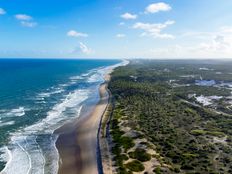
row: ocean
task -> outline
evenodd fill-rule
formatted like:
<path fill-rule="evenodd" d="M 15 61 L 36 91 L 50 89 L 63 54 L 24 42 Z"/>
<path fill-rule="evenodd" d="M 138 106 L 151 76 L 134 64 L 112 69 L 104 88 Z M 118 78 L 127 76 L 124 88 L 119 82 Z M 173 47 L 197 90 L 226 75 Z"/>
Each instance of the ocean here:
<path fill-rule="evenodd" d="M 96 104 L 99 99 L 98 87 L 104 81 L 103 77 L 106 72 L 111 67 L 120 65 L 121 60 L 56 60 L 34 59 L 0 59 L 0 171 L 5 174 L 41 174 L 46 173 L 56 174 L 58 170 L 59 155 L 55 145 L 55 143 L 59 135 L 55 135 L 54 131 L 66 123 L 78 118 L 83 108 L 91 104 Z"/>

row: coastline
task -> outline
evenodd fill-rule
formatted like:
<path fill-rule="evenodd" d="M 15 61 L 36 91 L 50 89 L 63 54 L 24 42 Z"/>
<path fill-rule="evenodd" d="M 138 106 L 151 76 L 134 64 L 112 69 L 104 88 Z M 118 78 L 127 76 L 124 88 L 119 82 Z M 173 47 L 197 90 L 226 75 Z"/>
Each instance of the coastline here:
<path fill-rule="evenodd" d="M 74 152 L 79 154 L 80 148 L 76 145 L 77 139 L 73 134 L 77 135 L 77 127 L 90 118 L 90 116 L 95 110 L 97 103 L 100 104 L 99 88 L 101 83 L 106 83 L 103 77 L 116 67 L 121 66 L 123 61 L 119 63 L 115 61 L 118 64 L 105 65 L 105 64 L 96 68 L 88 70 L 86 74 L 83 73 L 73 76 L 73 74 L 69 75 L 69 79 L 65 76 L 65 83 L 57 83 L 57 87 L 65 88 L 64 92 L 53 93 L 55 88 L 51 87 L 51 91 L 44 91 L 42 90 L 36 93 L 36 95 L 32 100 L 36 102 L 38 100 L 37 95 L 48 94 L 47 98 L 40 100 L 50 100 L 46 102 L 49 103 L 54 96 L 54 100 L 64 96 L 65 100 L 61 100 L 51 107 L 48 111 L 44 112 L 47 116 L 40 121 L 36 122 L 31 125 L 19 129 L 25 130 L 26 133 L 19 136 L 21 132 L 13 134 L 11 135 L 17 138 L 12 140 L 11 144 L 16 145 L 9 148 L 6 146 L 1 152 L 1 156 L 3 169 L 0 172 L 11 173 L 15 171 L 14 169 L 19 168 L 18 173 L 26 173 L 38 169 L 39 173 L 43 173 L 47 171 L 53 173 L 58 173 L 59 166 L 65 163 L 65 158 L 61 158 L 60 151 L 57 147 L 59 136 L 63 136 L 63 144 L 59 146 L 64 149 L 64 153 L 68 153 L 72 154 Z M 73 109 L 69 117 L 63 118 L 53 114 L 59 114 L 61 109 Z M 75 86 L 80 79 L 83 79 L 83 83 L 89 85 L 84 93 Z M 34 136 L 36 138 L 39 134 L 38 144 L 33 144 L 33 148 L 27 149 L 29 142 L 34 142 Z M 95 155 L 100 162 L 97 164 L 101 164 L 101 156 L 100 145 L 98 145 L 97 152 Z M 37 131 L 33 137 L 31 133 L 25 134 L 32 130 Z M 73 161 L 76 162 L 81 159 L 74 155 Z M 47 134 L 42 133 L 40 137 L 39 131 L 45 131 Z M 35 147 L 39 155 L 34 155 Z M 17 139 L 20 137 L 24 138 L 25 135 L 29 139 Z M 22 152 L 22 155 L 16 154 L 17 151 Z M 101 123 L 97 124 L 98 130 Z M 17 144 L 19 140 L 21 144 Z M 20 161 L 21 158 L 24 157 L 24 159 Z M 71 86 L 70 89 L 65 89 Z M 67 97 L 64 94 L 68 93 Z M 66 98 L 67 98 L 68 102 L 66 102 Z M 47 136 L 48 134 L 52 136 Z M 45 138 L 41 136 L 46 136 Z"/>
<path fill-rule="evenodd" d="M 101 122 L 102 117 L 106 109 L 109 102 L 109 94 L 107 89 L 108 81 L 110 77 L 110 73 L 112 72 L 113 68 L 107 71 L 104 78 L 105 82 L 101 84 L 99 88 L 99 92 L 100 98 L 98 103 L 92 109 L 89 113 L 85 113 L 80 117 L 71 123 L 67 123 L 60 128 L 56 130 L 56 133 L 60 135 L 56 142 L 56 146 L 58 150 L 60 157 L 58 174 L 65 174 L 67 173 L 72 174 L 76 173 L 81 174 L 95 174 L 97 170 L 100 174 L 103 168 L 98 164 L 101 164 L 100 150 L 98 136 L 100 128 Z"/>

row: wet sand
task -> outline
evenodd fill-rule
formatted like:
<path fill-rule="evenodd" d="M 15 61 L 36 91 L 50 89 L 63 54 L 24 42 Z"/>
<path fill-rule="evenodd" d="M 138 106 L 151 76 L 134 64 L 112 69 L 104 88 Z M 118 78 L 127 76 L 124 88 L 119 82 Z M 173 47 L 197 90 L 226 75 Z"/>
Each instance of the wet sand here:
<path fill-rule="evenodd" d="M 110 75 L 106 75 L 106 82 L 100 86 L 99 92 L 100 94 L 100 100 L 90 113 L 85 116 L 80 117 L 80 118 L 73 122 L 65 125 L 55 132 L 60 134 L 60 135 L 56 143 L 60 156 L 59 167 L 59 174 L 97 174 L 98 172 L 97 152 L 98 146 L 98 130 L 100 125 L 101 119 L 107 107 L 109 100 L 109 95 L 107 89 L 107 84 Z"/>

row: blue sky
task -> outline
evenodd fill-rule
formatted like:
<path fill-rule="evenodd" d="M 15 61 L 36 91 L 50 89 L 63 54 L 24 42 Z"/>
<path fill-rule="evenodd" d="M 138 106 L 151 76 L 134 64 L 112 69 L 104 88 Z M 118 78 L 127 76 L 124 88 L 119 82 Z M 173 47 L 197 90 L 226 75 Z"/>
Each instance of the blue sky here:
<path fill-rule="evenodd" d="M 168 0 L 164 1 L 148 0 L 60 0 L 14 0 L 8 1 L 0 0 L 0 57 L 5 58 L 12 57 L 35 58 L 143 58 L 232 58 L 232 1 L 228 0 Z"/>

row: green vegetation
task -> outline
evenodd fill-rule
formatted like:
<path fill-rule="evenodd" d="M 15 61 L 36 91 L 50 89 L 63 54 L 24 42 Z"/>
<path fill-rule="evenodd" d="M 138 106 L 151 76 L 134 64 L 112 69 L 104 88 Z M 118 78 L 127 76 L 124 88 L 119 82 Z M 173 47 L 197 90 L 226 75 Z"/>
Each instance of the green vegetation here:
<path fill-rule="evenodd" d="M 119 142 L 125 150 L 126 151 L 134 146 L 133 139 L 129 137 L 121 137 L 120 142 Z"/>
<path fill-rule="evenodd" d="M 125 166 L 132 171 L 137 172 L 143 171 L 145 169 L 143 165 L 140 161 L 136 160 L 134 160 L 132 161 L 127 163 Z"/>
<path fill-rule="evenodd" d="M 110 118 L 112 111 L 113 107 L 112 109 L 111 101 L 107 108 L 106 113 L 105 111 L 104 116 L 101 123 L 101 136 L 104 138 L 106 138 L 107 134 L 107 125 L 110 119 Z"/>
<path fill-rule="evenodd" d="M 161 174 L 161 170 L 160 167 L 155 168 L 153 171 L 155 174 Z"/>
<path fill-rule="evenodd" d="M 115 144 L 113 151 L 116 156 L 115 159 L 119 160 L 119 170 L 132 171 L 125 164 L 126 160 L 120 159 L 121 155 L 128 152 L 128 156 L 142 162 L 143 154 L 149 161 L 149 155 L 144 151 L 140 154 L 136 151 L 129 151 L 130 148 L 134 146 L 132 137 L 123 138 L 124 133 L 119 129 L 119 121 L 123 120 L 127 120 L 122 126 L 129 127 L 133 130 L 138 130 L 144 133 L 145 137 L 154 144 L 158 153 L 163 157 L 163 162 L 171 166 L 169 173 L 232 173 L 232 112 L 226 98 L 231 95 L 231 89 L 227 86 L 217 85 L 223 82 L 232 83 L 232 62 L 224 62 L 212 61 L 210 64 L 204 61 L 200 62 L 182 61 L 156 61 L 149 60 L 145 61 L 134 61 L 124 67 L 117 68 L 112 74 L 112 78 L 109 87 L 114 98 L 115 107 L 113 111 L 113 118 L 111 121 L 111 134 Z M 223 96 L 222 99 L 214 101 L 213 105 L 205 106 L 195 104 L 196 100 L 187 96 L 190 94 L 209 96 Z M 214 86 L 199 86 L 195 85 L 195 81 L 201 78 L 207 80 L 214 80 L 218 84 Z M 162 171 L 156 168 L 153 172 L 158 173 Z M 203 70 L 202 68 L 207 68 L 211 70 Z"/>
<path fill-rule="evenodd" d="M 129 159 L 127 155 L 126 154 L 127 150 L 133 147 L 134 146 L 133 139 L 129 137 L 123 136 L 124 132 L 120 130 L 118 123 L 119 124 L 118 118 L 119 120 L 121 117 L 121 113 L 116 108 L 113 113 L 114 117 L 113 116 L 113 120 L 111 120 L 111 125 L 110 123 L 111 129 L 111 133 L 113 140 L 113 141 L 115 144 L 112 148 L 112 152 L 114 155 L 114 159 L 115 163 L 118 168 L 118 173 L 121 174 L 128 174 L 132 173 L 131 171 L 127 169 L 123 163 L 125 161 Z"/>
<path fill-rule="evenodd" d="M 198 130 L 193 130 L 191 131 L 190 132 L 190 133 L 197 136 L 200 135 L 210 135 L 218 137 L 222 137 L 226 135 L 222 132 L 212 131 Z"/>
<path fill-rule="evenodd" d="M 151 159 L 151 155 L 147 153 L 146 152 L 144 149 L 137 149 L 133 152 L 130 152 L 129 155 L 131 158 L 136 159 L 142 162 L 149 161 Z"/>

